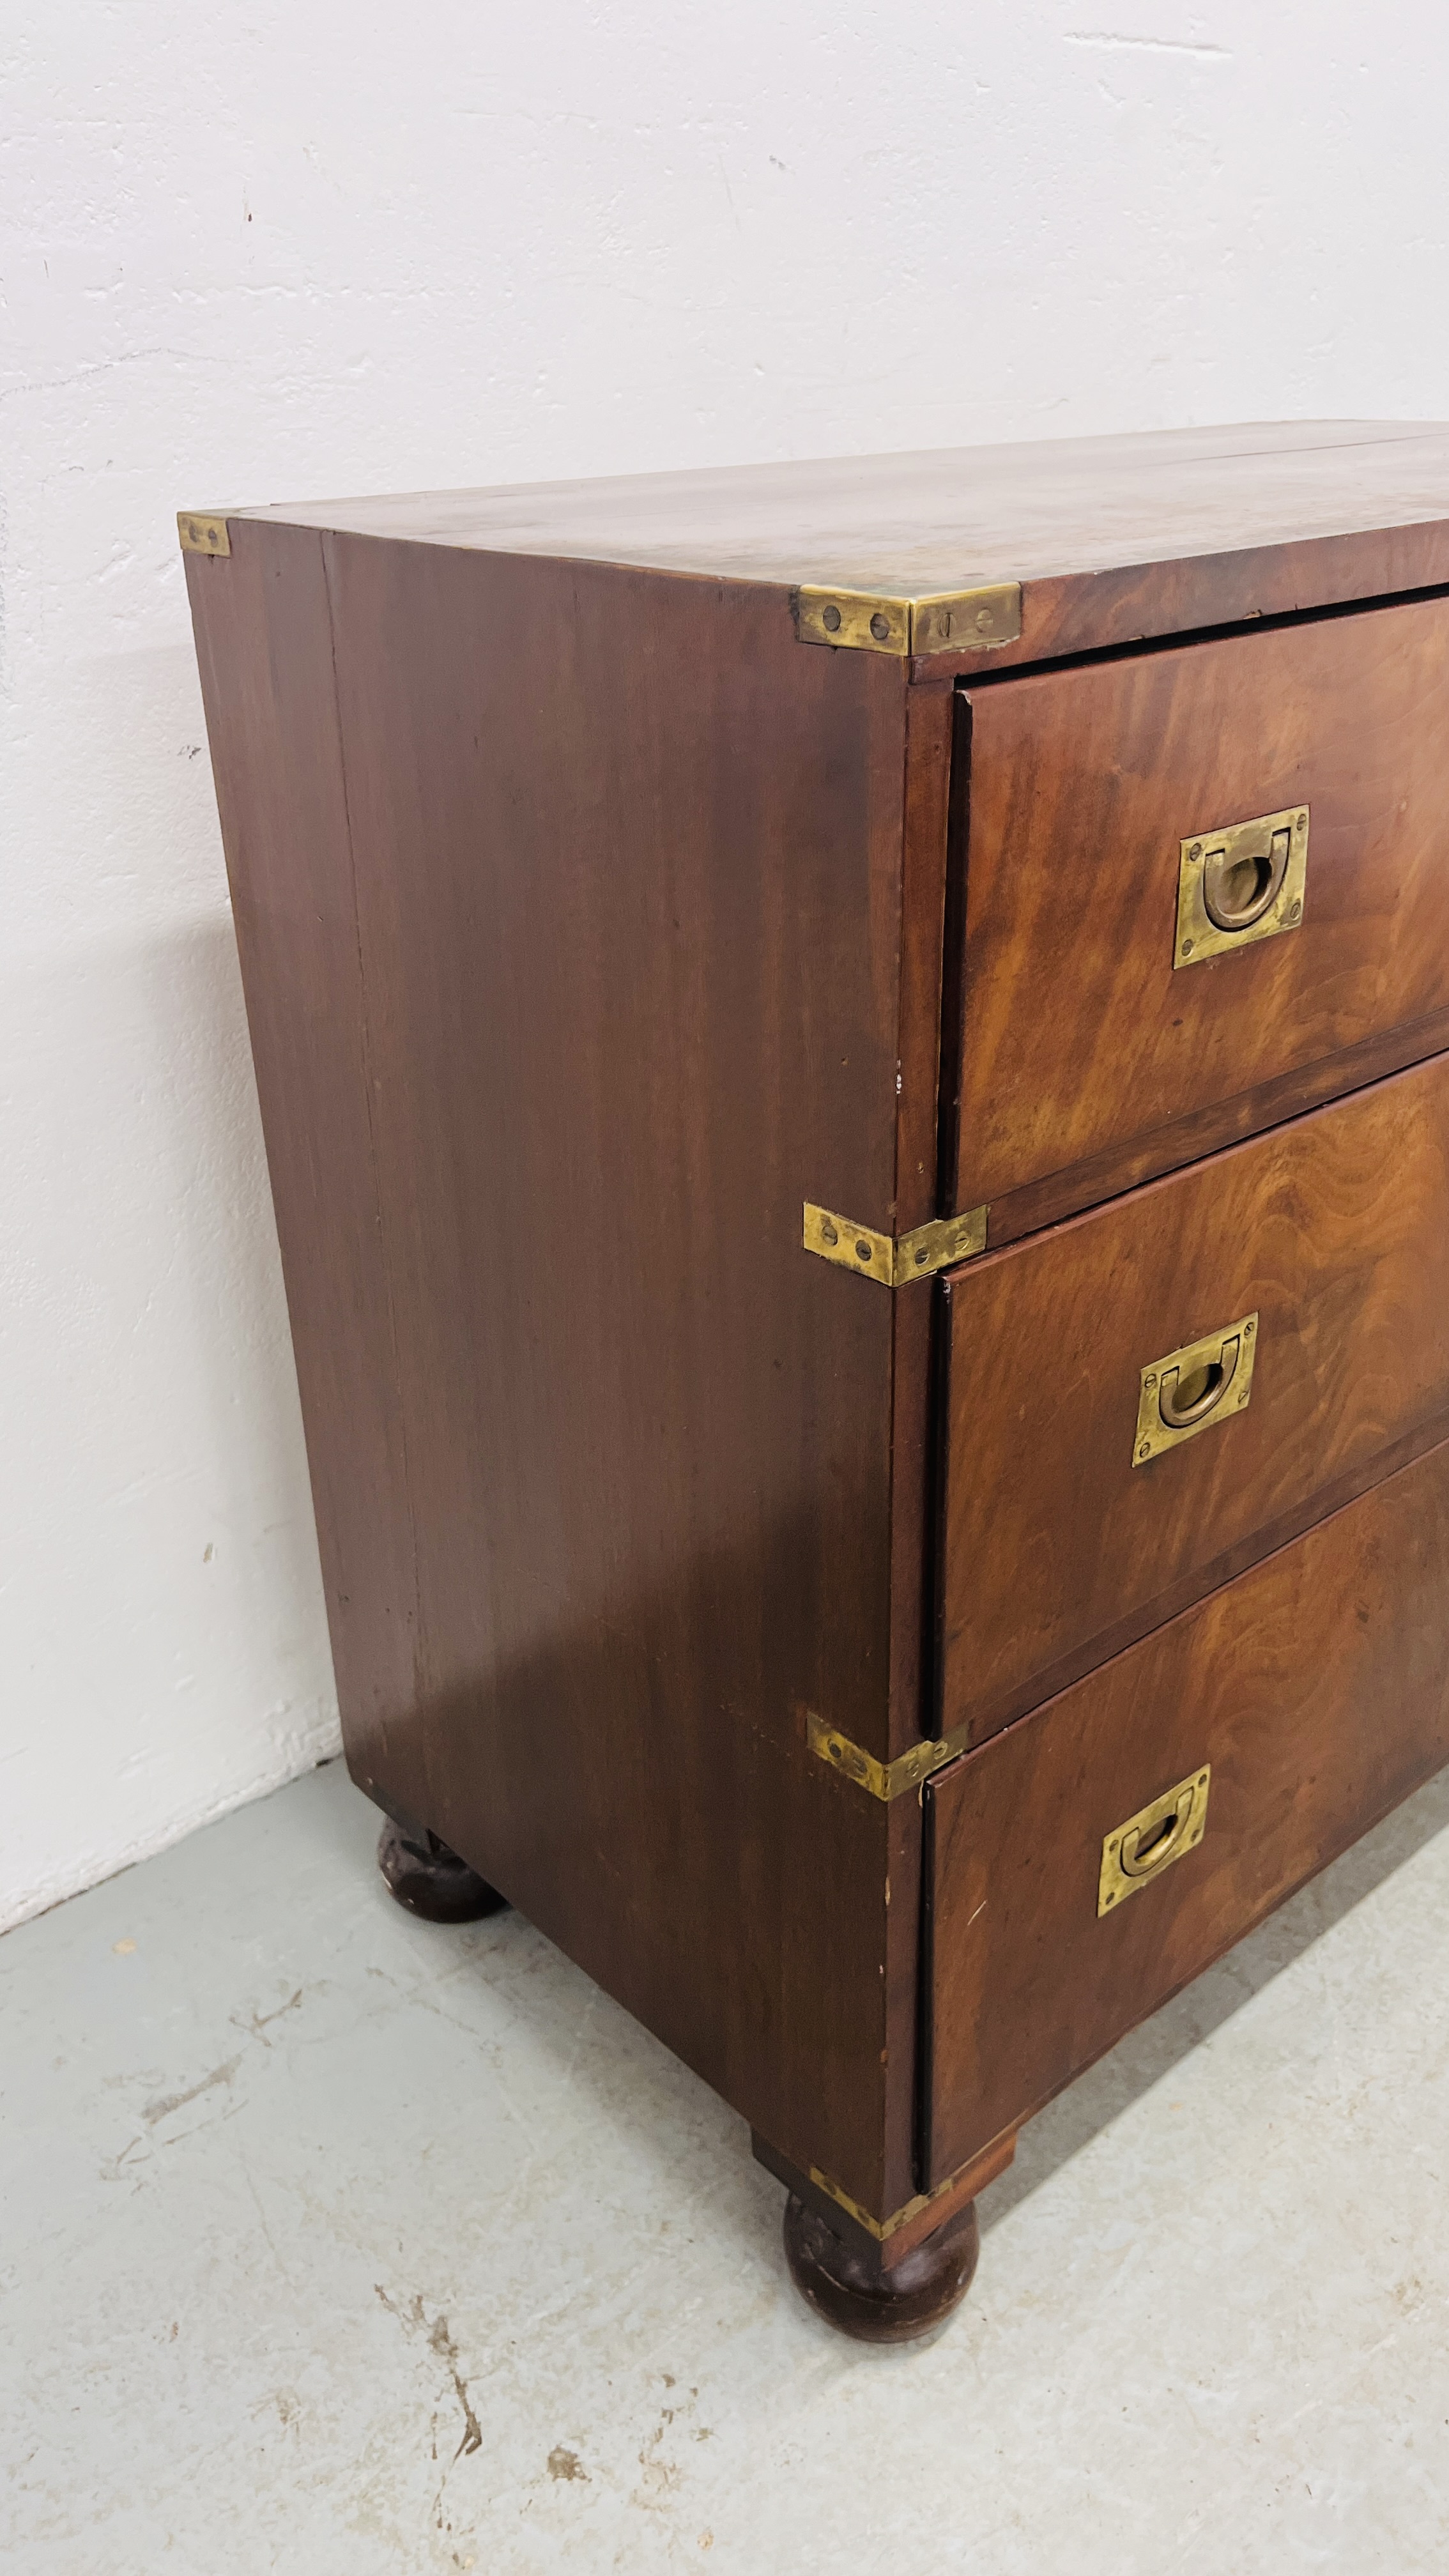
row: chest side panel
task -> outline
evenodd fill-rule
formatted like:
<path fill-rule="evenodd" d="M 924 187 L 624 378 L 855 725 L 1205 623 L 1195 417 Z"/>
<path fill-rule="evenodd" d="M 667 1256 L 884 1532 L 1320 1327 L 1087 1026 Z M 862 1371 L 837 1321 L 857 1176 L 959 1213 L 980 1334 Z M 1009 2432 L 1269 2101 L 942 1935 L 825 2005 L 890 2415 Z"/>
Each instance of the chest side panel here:
<path fill-rule="evenodd" d="M 802 649 L 778 592 L 236 523 L 207 608 L 219 721 L 284 645 L 272 552 L 316 548 L 329 626 L 309 684 L 331 696 L 344 790 L 342 828 L 319 838 L 295 792 L 292 704 L 241 730 L 249 799 L 278 781 L 267 830 L 232 835 L 311 1450 L 350 1764 L 376 1796 L 443 1835 L 800 2164 L 822 2163 L 868 2205 L 883 2192 L 888 1822 L 804 1749 L 807 1707 L 888 1748 L 893 1299 L 801 1250 L 807 1198 L 890 1228 L 895 1188 L 906 679 L 899 662 Z M 395 1560 L 410 1571 L 413 1626 L 384 1705 L 370 1691 L 369 1605 Z M 295 909 L 328 923 L 330 966 L 304 991 L 287 958 Z M 380 1402 L 399 1432 L 397 1482 L 379 1481 L 364 1433 Z M 336 1156 L 373 1200 L 362 1231 L 342 1229 Z M 216 603 L 256 557 L 254 616 Z M 343 1106 L 295 1058 L 310 1014 L 310 1042 Z"/>
<path fill-rule="evenodd" d="M 354 1739 L 387 1744 L 417 1698 L 418 1678 L 417 1566 L 371 1110 L 374 1074 L 353 902 L 349 821 L 333 667 L 330 607 L 321 538 L 308 530 L 276 529 L 261 544 L 241 530 L 231 558 L 186 557 L 203 694 L 298 1375 L 339 1698 Z"/>

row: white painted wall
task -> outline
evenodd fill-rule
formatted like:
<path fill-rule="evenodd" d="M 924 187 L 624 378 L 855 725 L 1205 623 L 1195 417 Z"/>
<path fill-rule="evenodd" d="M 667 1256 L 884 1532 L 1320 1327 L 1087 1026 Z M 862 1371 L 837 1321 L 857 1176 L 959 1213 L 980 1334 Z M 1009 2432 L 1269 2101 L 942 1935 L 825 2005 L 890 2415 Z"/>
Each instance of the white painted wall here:
<path fill-rule="evenodd" d="M 31 2 L 0 33 L 3 88 L 3 947 L 0 951 L 0 1371 L 0 1921 L 18 1919 L 317 1759 L 335 1745 L 335 1717 L 294 1385 L 172 514 L 199 505 L 1269 416 L 1449 415 L 1449 248 L 1442 134 L 1449 24 L 1437 0 L 1218 0 L 1195 10 L 1158 0 L 588 0 L 429 0 L 370 10 L 350 0 Z"/>

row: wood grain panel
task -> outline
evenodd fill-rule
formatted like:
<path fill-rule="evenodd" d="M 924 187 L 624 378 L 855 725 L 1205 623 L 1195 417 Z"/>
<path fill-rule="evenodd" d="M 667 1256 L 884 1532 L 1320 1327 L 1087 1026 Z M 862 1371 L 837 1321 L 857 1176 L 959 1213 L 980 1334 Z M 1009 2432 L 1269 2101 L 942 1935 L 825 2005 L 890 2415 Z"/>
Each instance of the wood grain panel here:
<path fill-rule="evenodd" d="M 217 794 L 296 1359 L 338 1691 L 355 1741 L 395 1746 L 419 1689 L 415 1532 L 407 1476 L 407 1443 L 394 1364 L 395 1316 L 369 1110 L 375 1075 L 360 962 L 323 546 L 316 532 L 278 528 L 262 543 L 240 532 L 232 559 L 185 557 Z"/>
<path fill-rule="evenodd" d="M 927 1784 L 933 2019 L 929 2177 L 938 2181 L 1028 2115 L 1449 1759 L 1449 1443 L 1439 1447 Z M 1207 1761 L 1213 1769 L 1205 1840 L 1102 1921 L 1095 1914 L 1101 1842 L 1119 1823 Z"/>
<path fill-rule="evenodd" d="M 1449 1048 L 1448 1008 L 1402 1024 L 1332 1056 L 1301 1066 L 1251 1092 L 1215 1102 L 990 1203 L 990 1237 L 993 1247 L 1012 1243 L 1140 1184 L 1367 1085 Z"/>
<path fill-rule="evenodd" d="M 1133 1178 L 1183 1159 L 1182 1130 L 1196 1117 L 1258 1126 L 1283 1113 L 1273 1090 L 1307 1067 L 1325 1067 L 1395 1030 L 1449 1010 L 1449 601 L 1428 601 L 980 687 L 973 692 L 957 1205 L 964 1208 L 1056 1181 L 1056 1207 L 1100 1193 L 1113 1154 L 1130 1158 Z M 1182 970 L 1173 966 L 1180 839 L 1198 831 L 1306 802 L 1312 815 L 1305 917 L 1299 929 Z M 1231 1123 L 1186 1147 L 1197 1152 L 1234 1131 Z"/>
<path fill-rule="evenodd" d="M 210 717 L 228 784 L 223 803 L 318 1502 L 349 1763 L 379 1801 L 439 1832 L 787 2153 L 883 2211 L 907 2196 L 913 2054 L 915 1947 L 891 1932 L 891 1818 L 804 1750 L 805 1707 L 888 1752 L 893 1299 L 801 1251 L 801 1202 L 811 1197 L 890 1228 L 896 1188 L 907 674 L 889 659 L 803 651 L 757 590 L 234 522 L 232 558 L 194 564 Z M 415 1606 L 405 1667 L 377 1648 L 385 1693 L 346 1644 L 350 1619 L 379 1620 L 402 1568 Z"/>
<path fill-rule="evenodd" d="M 1407 1444 L 1431 1445 L 1449 1408 L 1449 1057 L 1445 1055 L 949 1276 L 942 1730 L 987 1734 L 1385 1471 Z M 1248 1408 L 1145 1464 L 1133 1464 L 1141 1370 L 1167 1353 L 1256 1310 L 1256 1369 Z"/>

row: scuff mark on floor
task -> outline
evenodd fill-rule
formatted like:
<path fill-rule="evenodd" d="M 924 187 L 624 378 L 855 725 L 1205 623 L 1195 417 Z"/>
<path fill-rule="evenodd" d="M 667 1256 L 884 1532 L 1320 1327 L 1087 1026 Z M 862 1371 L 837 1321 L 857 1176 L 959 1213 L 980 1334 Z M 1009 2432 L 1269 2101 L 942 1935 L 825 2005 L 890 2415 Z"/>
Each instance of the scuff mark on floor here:
<path fill-rule="evenodd" d="M 638 2453 L 642 2476 L 629 2501 L 635 2506 L 646 2510 L 657 2509 L 680 2484 L 681 2472 L 676 2461 L 659 2458 L 659 2451 L 678 2415 L 692 2412 L 698 2389 L 692 2389 L 682 2405 L 660 2405 L 658 2425 Z M 677 2384 L 674 2375 L 663 2371 L 660 2375 L 665 2389 L 673 2390 Z"/>
<path fill-rule="evenodd" d="M 301 2401 L 296 2391 L 289 2388 L 277 2389 L 253 2404 L 250 2410 L 253 2419 L 275 2407 L 282 2432 L 297 2431 L 300 2423 Z"/>
<path fill-rule="evenodd" d="M 136 2136 L 114 2157 L 106 2160 L 100 2169 L 102 2181 L 113 2181 L 128 2178 L 136 2171 L 130 2160 L 138 2149 L 143 2151 L 140 2160 L 143 2164 L 150 2161 L 151 2151 L 142 2137 Z"/>
<path fill-rule="evenodd" d="M 588 2473 L 583 2467 L 578 2453 L 564 2445 L 559 2444 L 550 2452 L 546 2465 L 551 2478 L 558 2481 L 576 2481 L 589 2482 Z"/>
<path fill-rule="evenodd" d="M 463 2417 L 464 2430 L 453 2460 L 478 2451 L 482 2445 L 481 2427 L 471 2402 L 467 2380 L 463 2376 L 459 2351 L 445 2315 L 441 2313 L 429 2324 L 421 2294 L 416 2293 L 406 2309 L 399 2307 L 380 2284 L 374 2284 L 375 2293 L 386 2310 L 398 2320 L 406 2333 L 425 2332 L 431 2350 L 448 2368 Z"/>
<path fill-rule="evenodd" d="M 254 2007 L 245 2021 L 238 2015 L 230 2015 L 233 2026 L 243 2031 L 247 2036 L 256 2038 L 267 2048 L 272 2043 L 263 2036 L 268 2026 L 299 2007 L 302 2003 L 304 1988 L 298 1988 L 287 2001 L 267 2014 L 259 2014 Z"/>
<path fill-rule="evenodd" d="M 241 2061 L 239 2054 L 212 2071 L 188 2090 L 154 2100 L 143 2107 L 142 2117 L 149 2126 L 153 2126 L 219 2084 L 230 2084 Z"/>
<path fill-rule="evenodd" d="M 431 2350 L 447 2363 L 464 2419 L 464 2433 L 454 2457 L 458 2458 L 481 2449 L 482 2440 L 481 2429 L 469 2398 L 468 2385 L 461 2372 L 460 2358 L 456 2344 L 448 2328 L 446 2317 L 439 2315 L 434 2324 L 429 2337 Z"/>

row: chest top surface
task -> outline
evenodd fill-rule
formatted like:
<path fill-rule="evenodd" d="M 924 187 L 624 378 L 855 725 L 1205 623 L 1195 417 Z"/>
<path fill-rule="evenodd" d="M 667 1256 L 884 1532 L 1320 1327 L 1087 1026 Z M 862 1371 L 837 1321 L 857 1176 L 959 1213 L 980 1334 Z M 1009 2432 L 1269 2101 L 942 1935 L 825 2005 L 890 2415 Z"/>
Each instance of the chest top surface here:
<path fill-rule="evenodd" d="M 1449 530 L 1449 425 L 1377 422 L 1259 424 L 664 473 L 573 482 L 282 505 L 235 513 L 246 518 L 489 552 L 570 558 L 735 579 L 923 595 L 997 582 L 1042 580 L 1401 529 Z"/>

